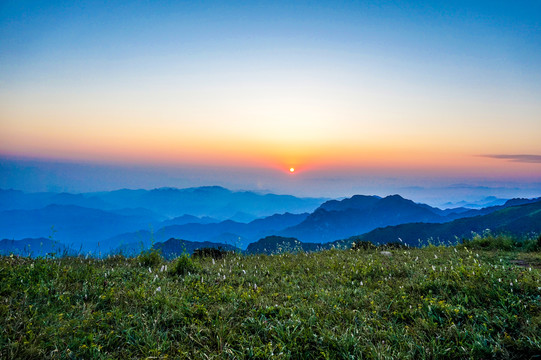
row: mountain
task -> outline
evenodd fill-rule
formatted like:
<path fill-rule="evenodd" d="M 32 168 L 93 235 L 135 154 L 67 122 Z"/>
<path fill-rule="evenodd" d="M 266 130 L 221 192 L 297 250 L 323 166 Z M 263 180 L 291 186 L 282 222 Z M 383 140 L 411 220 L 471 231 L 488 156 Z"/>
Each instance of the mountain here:
<path fill-rule="evenodd" d="M 225 244 L 230 244 L 237 247 L 244 248 L 250 243 L 262 237 L 270 234 L 277 233 L 284 229 L 297 224 L 306 219 L 308 215 L 307 213 L 299 214 L 283 213 L 285 214 L 277 214 L 264 218 L 255 220 L 248 223 L 241 223 L 231 220 L 227 220 L 217 223 L 192 223 L 177 225 L 166 226 L 153 233 L 144 230 L 118 235 L 108 239 L 105 242 L 108 246 L 113 247 L 124 245 L 124 247 L 129 246 L 135 249 L 148 248 L 152 241 L 161 242 L 171 238 L 180 238 L 199 242 L 206 241 L 219 242 Z"/>
<path fill-rule="evenodd" d="M 134 229 L 148 227 L 148 218 L 138 215 L 132 216 L 116 214 L 116 213 L 70 205 L 49 205 L 41 209 L 21 210 L 9 210 L 0 212 L 0 237 L 12 239 L 49 237 L 78 249 L 81 245 L 84 250 L 93 249 L 100 242 L 116 234 L 123 233 Z"/>
<path fill-rule="evenodd" d="M 461 201 L 457 202 L 449 202 L 443 205 L 446 207 L 453 208 L 460 207 L 474 209 L 478 209 L 495 206 L 503 205 L 508 199 L 503 199 L 492 196 L 488 196 L 474 202 Z"/>
<path fill-rule="evenodd" d="M 159 228 L 167 226 L 178 225 L 183 225 L 193 223 L 206 224 L 211 223 L 215 223 L 219 222 L 218 220 L 207 216 L 199 217 L 187 214 L 176 217 L 160 222 L 157 226 Z"/>
<path fill-rule="evenodd" d="M 309 242 L 324 243 L 368 232 L 378 228 L 415 222 L 432 223 L 444 223 L 458 219 L 490 214 L 496 211 L 518 205 L 533 203 L 541 199 L 513 199 L 506 201 L 503 205 L 493 206 L 476 210 L 460 208 L 442 210 L 425 204 L 421 204 L 405 199 L 398 195 L 393 195 L 382 198 L 375 196 L 365 196 L 357 195 L 350 198 L 339 200 L 331 200 L 324 203 L 301 223 L 284 230 L 276 235 L 296 238 L 303 242 Z"/>
<path fill-rule="evenodd" d="M 518 236 L 525 235 L 529 233 L 541 233 L 541 200 L 533 203 L 503 208 L 489 214 L 459 219 L 442 224 L 412 223 L 376 229 L 363 235 L 355 236 L 356 239 L 369 241 L 376 244 L 395 242 L 399 239 L 411 246 L 417 246 L 427 244 L 429 240 L 434 242 L 451 243 L 456 243 L 457 239 L 471 238 L 472 232 L 481 233 L 487 229 L 494 233 L 509 233 Z"/>
<path fill-rule="evenodd" d="M 58 256 L 69 255 L 71 256 L 76 255 L 76 252 L 57 242 L 46 238 L 26 238 L 21 240 L 14 240 L 4 239 L 0 241 L 0 255 L 9 255 L 11 254 L 23 256 L 40 257 L 44 257 L 48 255 L 54 255 Z"/>
<path fill-rule="evenodd" d="M 176 217 L 187 214 L 199 217 L 206 216 L 223 220 L 235 217 L 242 220 L 257 218 L 290 211 L 297 213 L 311 211 L 318 207 L 326 199 L 312 198 L 299 198 L 288 195 L 260 194 L 248 191 L 233 191 L 217 186 L 209 186 L 183 189 L 169 188 L 161 188 L 150 190 L 123 190 L 86 194 L 86 196 L 96 197 L 106 203 L 113 204 L 117 207 L 123 207 L 132 208 L 143 207 L 168 217 Z"/>
<path fill-rule="evenodd" d="M 154 245 L 154 249 L 160 250 L 163 257 L 167 259 L 171 259 L 183 254 L 184 253 L 192 254 L 196 249 L 207 248 L 214 248 L 223 250 L 228 251 L 232 251 L 237 252 L 241 250 L 233 246 L 220 243 L 206 242 L 195 242 L 179 239 L 171 238 L 164 242 L 159 242 Z"/>
<path fill-rule="evenodd" d="M 316 251 L 329 248 L 329 244 L 309 243 L 304 243 L 295 238 L 284 237 L 280 236 L 268 236 L 248 245 L 245 253 L 252 254 L 265 254 L 269 255 L 284 252 L 307 251 Z"/>
<path fill-rule="evenodd" d="M 370 231 L 376 228 L 391 225 L 413 222 L 441 222 L 446 221 L 445 216 L 440 215 L 441 210 L 422 204 L 417 204 L 398 195 L 394 195 L 383 198 L 375 196 L 357 196 L 339 201 L 333 200 L 323 204 L 311 214 L 301 223 L 283 231 L 278 235 L 289 237 L 294 237 L 303 242 L 310 242 L 323 243 Z"/>
<path fill-rule="evenodd" d="M 198 217 L 212 217 L 220 220 L 233 219 L 240 222 L 247 222 L 263 217 L 278 213 L 290 212 L 299 213 L 312 211 L 328 199 L 318 198 L 300 198 L 288 195 L 263 194 L 247 191 L 233 191 L 217 186 L 200 187 L 180 189 L 174 188 L 161 188 L 150 190 L 132 190 L 126 189 L 111 191 L 76 194 L 62 193 L 25 193 L 14 189 L 4 190 L 0 189 L 0 211 L 11 210 L 25 210 L 38 209 L 51 205 L 71 205 L 108 211 L 116 211 L 120 209 L 145 209 L 163 220 L 169 218 L 180 217 L 187 214 Z"/>
<path fill-rule="evenodd" d="M 27 193 L 20 191 L 11 189 L 5 190 L 0 188 L 0 211 L 11 210 L 29 210 L 42 208 L 52 204 L 63 205 L 72 205 L 89 208 L 108 210 L 115 208 L 112 204 L 107 203 L 99 198 L 82 194 L 58 193 Z"/>

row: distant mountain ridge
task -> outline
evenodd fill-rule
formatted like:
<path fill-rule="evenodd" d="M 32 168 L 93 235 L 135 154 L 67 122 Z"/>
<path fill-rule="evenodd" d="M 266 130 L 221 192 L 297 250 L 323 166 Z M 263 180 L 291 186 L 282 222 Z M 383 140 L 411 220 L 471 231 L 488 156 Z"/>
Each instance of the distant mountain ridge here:
<path fill-rule="evenodd" d="M 144 209 L 164 219 L 188 215 L 199 217 L 210 217 L 221 221 L 232 218 L 252 220 L 256 218 L 268 216 L 278 213 L 292 212 L 296 213 L 311 212 L 328 199 L 322 198 L 301 198 L 289 195 L 264 194 L 248 191 L 233 191 L 217 186 L 200 187 L 180 189 L 174 188 L 159 188 L 151 190 L 133 190 L 125 189 L 113 191 L 76 194 L 62 193 L 26 193 L 16 190 L 0 190 L 0 210 L 30 210 L 42 208 L 52 204 L 61 205 L 72 205 L 106 211 L 115 211 L 119 209 Z"/>
<path fill-rule="evenodd" d="M 424 204 L 417 204 L 398 195 L 393 195 L 382 198 L 375 196 L 357 196 L 339 201 L 333 200 L 324 203 L 301 223 L 283 231 L 278 235 L 293 237 L 305 242 L 323 243 L 358 234 L 367 232 L 379 227 L 411 222 L 442 222 L 446 220 L 445 216 L 439 215 L 440 209 L 432 208 Z"/>
<path fill-rule="evenodd" d="M 54 256 L 60 256 L 67 255 L 72 256 L 77 255 L 75 251 L 56 241 L 45 238 L 25 238 L 27 239 L 13 240 L 6 239 L 0 240 L 0 255 L 13 255 L 37 257 Z"/>
<path fill-rule="evenodd" d="M 218 242 L 225 244 L 229 244 L 240 248 L 245 248 L 249 243 L 267 235 L 278 232 L 288 227 L 299 223 L 305 219 L 308 215 L 307 213 L 299 214 L 283 213 L 285 214 L 277 214 L 261 219 L 257 219 L 248 223 L 241 223 L 230 220 L 223 221 L 218 223 L 191 223 L 179 225 L 172 225 L 161 228 L 152 234 L 147 231 L 139 231 L 116 236 L 107 240 L 106 243 L 111 244 L 132 244 L 133 247 L 141 247 L 141 243 L 145 246 L 149 246 L 151 237 L 156 242 L 162 242 L 172 238 L 181 238 L 190 241 L 197 241 L 201 242 L 205 241 Z"/>
<path fill-rule="evenodd" d="M 51 193 L 27 194 L 13 190 L 0 190 L 0 209 L 8 209 L 14 206 L 30 207 L 0 211 L 0 238 L 13 239 L 49 238 L 84 252 L 106 253 L 112 250 L 138 252 L 151 246 L 174 238 L 195 243 L 208 242 L 244 249 L 255 242 L 272 236 L 293 239 L 300 242 L 303 248 L 310 248 L 314 244 L 327 244 L 344 239 L 403 224 L 446 224 L 458 219 L 483 216 L 513 207 L 535 203 L 541 199 L 508 199 L 504 204 L 476 210 L 460 208 L 445 210 L 414 202 L 397 195 L 382 197 L 377 196 L 357 195 L 339 200 L 305 199 L 285 195 L 261 194 L 246 192 L 234 192 L 218 186 L 182 189 L 165 188 L 150 190 L 121 190 L 109 192 L 81 194 Z M 261 208 L 262 213 L 270 209 L 279 209 L 291 205 L 295 207 L 313 206 L 316 200 L 320 201 L 313 212 L 293 213 L 288 212 L 276 213 L 247 222 L 241 222 L 185 212 L 189 209 L 198 212 L 208 210 L 217 214 L 225 212 L 246 219 L 253 217 L 252 209 Z M 63 204 L 49 204 L 39 208 L 32 208 L 32 203 L 42 205 L 48 201 L 59 201 Z M 105 207 L 109 210 L 79 206 L 70 202 Z M 181 214 L 176 216 L 166 215 L 162 211 Z"/>
<path fill-rule="evenodd" d="M 541 200 L 534 202 L 501 208 L 488 214 L 454 220 L 446 223 L 410 223 L 380 228 L 355 237 L 360 240 L 369 241 L 376 244 L 394 242 L 400 239 L 406 244 L 412 246 L 425 245 L 427 241 L 447 243 L 454 243 L 463 238 L 471 238 L 473 232 L 481 234 L 488 229 L 494 233 L 507 233 L 519 236 L 534 233 L 541 234 Z"/>
<path fill-rule="evenodd" d="M 498 210 L 517 205 L 533 203 L 540 199 L 510 199 L 504 205 L 494 206 L 477 210 L 459 209 L 453 211 L 453 209 L 443 210 L 424 204 L 420 204 L 404 198 L 399 195 L 391 195 L 383 198 L 376 196 L 365 196 L 357 195 L 340 201 L 334 200 L 325 202 L 302 222 L 279 233 L 280 236 L 293 237 L 305 242 L 324 243 L 368 232 L 378 228 L 395 225 L 418 222 L 429 223 L 443 223 L 463 218 L 489 214 Z"/>

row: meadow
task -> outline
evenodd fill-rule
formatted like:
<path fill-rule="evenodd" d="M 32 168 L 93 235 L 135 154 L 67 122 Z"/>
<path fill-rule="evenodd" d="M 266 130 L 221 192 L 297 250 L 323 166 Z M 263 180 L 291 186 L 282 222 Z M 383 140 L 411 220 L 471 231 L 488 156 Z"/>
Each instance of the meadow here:
<path fill-rule="evenodd" d="M 79 257 L 39 258 L 4 256 L 0 258 L 0 358 L 5 359 L 177 359 L 447 359 L 466 358 L 525 359 L 541 357 L 541 252 L 493 249 L 484 238 L 457 246 L 428 246 L 420 248 L 374 249 L 335 249 L 318 252 L 289 252 L 273 255 L 244 255 L 232 253 L 217 259 L 209 257 L 195 258 L 185 255 L 167 262 L 157 252 L 149 251 L 132 258 L 117 256 L 101 259 Z M 488 239 L 490 245 L 502 240 Z"/>

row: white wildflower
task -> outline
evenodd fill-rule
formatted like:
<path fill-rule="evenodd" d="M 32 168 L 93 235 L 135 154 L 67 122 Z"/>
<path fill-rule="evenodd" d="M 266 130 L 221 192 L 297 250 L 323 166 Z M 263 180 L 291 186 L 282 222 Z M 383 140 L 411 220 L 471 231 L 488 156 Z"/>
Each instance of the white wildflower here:
<path fill-rule="evenodd" d="M 152 273 L 152 269 L 149 267 L 148 269 L 149 273 Z"/>
<path fill-rule="evenodd" d="M 161 286 L 160 286 L 156 288 L 155 292 L 161 292 Z"/>

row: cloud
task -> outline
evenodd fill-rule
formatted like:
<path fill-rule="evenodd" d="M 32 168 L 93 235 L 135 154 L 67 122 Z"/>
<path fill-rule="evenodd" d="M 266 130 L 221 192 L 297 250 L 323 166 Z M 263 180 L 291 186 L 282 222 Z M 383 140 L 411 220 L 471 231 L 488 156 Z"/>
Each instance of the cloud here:
<path fill-rule="evenodd" d="M 489 155 L 480 155 L 483 157 L 498 159 L 507 160 L 512 162 L 529 163 L 541 163 L 541 155 L 523 154 L 514 155 L 506 154 L 493 154 Z"/>

